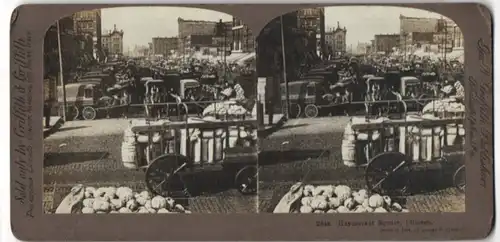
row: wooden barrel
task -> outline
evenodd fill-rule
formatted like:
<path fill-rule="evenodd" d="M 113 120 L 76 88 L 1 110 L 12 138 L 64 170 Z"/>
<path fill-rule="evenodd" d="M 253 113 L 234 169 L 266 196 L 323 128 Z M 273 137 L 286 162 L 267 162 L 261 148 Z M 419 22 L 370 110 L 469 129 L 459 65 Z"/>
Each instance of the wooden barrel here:
<path fill-rule="evenodd" d="M 341 146 L 342 158 L 344 165 L 350 167 L 355 167 L 357 166 L 356 159 L 356 142 L 351 140 L 346 140 L 344 139 Z"/>
<path fill-rule="evenodd" d="M 444 144 L 449 146 L 459 144 L 465 144 L 465 130 L 463 126 L 463 124 L 451 124 L 446 126 L 446 137 L 443 137 L 446 139 Z"/>
<path fill-rule="evenodd" d="M 214 163 L 223 160 L 223 144 L 225 136 L 224 132 L 221 128 L 217 130 L 203 131 L 203 138 L 196 143 L 202 147 L 198 147 L 201 149 L 201 154 L 200 161 L 196 160 L 194 162 L 201 162 Z"/>
<path fill-rule="evenodd" d="M 463 124 L 459 124 L 458 127 L 458 135 L 457 139 L 458 139 L 460 144 L 465 145 L 465 129 Z"/>
<path fill-rule="evenodd" d="M 148 165 L 154 160 L 158 157 L 162 155 L 160 143 L 153 143 L 148 145 L 147 145 L 144 151 L 145 153 L 146 160 Z"/>
<path fill-rule="evenodd" d="M 199 130 L 189 133 L 195 133 L 190 137 L 186 137 L 186 133 L 185 130 L 181 130 L 181 136 L 180 153 L 183 155 L 188 155 L 192 160 L 195 164 L 204 163 L 212 163 L 217 162 L 223 159 L 223 151 L 225 147 L 226 137 L 226 133 L 221 129 L 215 131 L 215 136 L 213 130 L 206 130 L 201 134 Z M 186 145 L 186 140 L 189 140 L 189 151 Z"/>
<path fill-rule="evenodd" d="M 129 169 L 136 169 L 137 167 L 137 159 L 136 146 L 135 142 L 129 142 L 123 141 L 125 142 L 122 142 L 121 150 L 122 162 L 124 166 L 125 167 Z"/>
<path fill-rule="evenodd" d="M 123 142 L 135 142 L 136 138 L 135 134 L 134 133 L 130 127 L 129 127 L 125 129 L 124 132 Z"/>
<path fill-rule="evenodd" d="M 411 156 L 415 162 L 422 161 L 430 162 L 435 160 L 441 157 L 442 153 L 442 141 L 443 133 L 440 127 L 432 128 L 426 128 L 419 130 L 416 126 L 411 129 L 413 140 L 409 141 L 412 145 Z"/>

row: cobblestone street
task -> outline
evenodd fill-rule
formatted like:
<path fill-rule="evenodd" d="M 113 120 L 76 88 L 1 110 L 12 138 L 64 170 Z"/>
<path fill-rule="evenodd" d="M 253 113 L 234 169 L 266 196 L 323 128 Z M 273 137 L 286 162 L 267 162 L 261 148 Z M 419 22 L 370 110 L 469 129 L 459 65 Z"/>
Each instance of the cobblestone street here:
<path fill-rule="evenodd" d="M 233 213 L 262 212 L 270 212 L 280 199 L 295 182 L 302 181 L 306 175 L 306 181 L 313 184 L 316 182 L 336 184 L 345 184 L 355 188 L 364 188 L 363 169 L 349 168 L 342 165 L 340 146 L 343 128 L 349 117 L 330 117 L 327 118 L 292 120 L 284 127 L 262 142 L 259 177 L 260 181 L 258 201 L 256 196 L 243 196 L 230 187 L 220 185 L 228 183 L 221 180 L 224 176 L 216 172 L 200 172 L 196 174 L 196 183 L 205 184 L 204 191 L 189 199 L 189 205 L 193 212 L 208 213 Z M 68 122 L 58 131 L 45 140 L 44 180 L 46 196 L 53 196 L 54 204 L 63 199 L 60 195 L 68 192 L 72 185 L 81 183 L 93 186 L 118 184 L 144 189 L 144 172 L 126 169 L 122 164 L 120 150 L 124 129 L 130 121 L 123 119 L 109 120 L 82 121 Z M 465 210 L 465 196 L 446 184 L 442 187 L 417 193 L 406 199 L 406 205 L 412 212 L 459 212 Z M 434 188 L 436 184 L 441 184 L 444 178 L 438 175 L 435 182 L 428 178 L 429 186 Z M 46 210 L 55 209 L 47 198 Z M 265 156 L 273 156 L 272 160 Z"/>

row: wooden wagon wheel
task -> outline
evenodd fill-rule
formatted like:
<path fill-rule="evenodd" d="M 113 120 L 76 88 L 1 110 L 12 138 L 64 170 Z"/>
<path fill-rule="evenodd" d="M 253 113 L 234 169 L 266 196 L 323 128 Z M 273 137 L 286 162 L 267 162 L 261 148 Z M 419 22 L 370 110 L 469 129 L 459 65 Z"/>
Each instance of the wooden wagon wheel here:
<path fill-rule="evenodd" d="M 377 155 L 369 162 L 365 172 L 365 177 L 367 186 L 370 191 L 382 194 L 403 194 L 409 189 L 409 177 L 411 161 L 406 155 L 399 152 L 386 152 Z"/>
<path fill-rule="evenodd" d="M 150 165 L 147 167 L 145 177 L 147 187 L 149 191 L 157 195 L 165 196 L 169 196 L 173 192 L 180 191 L 184 191 L 186 187 L 181 178 L 179 172 L 189 164 L 189 161 L 186 157 L 173 154 L 168 154 L 159 157 L 152 161 Z"/>
<path fill-rule="evenodd" d="M 246 195 L 255 194 L 257 191 L 258 174 L 258 170 L 256 166 L 252 165 L 248 165 L 239 170 L 235 176 L 235 185 L 238 190 L 241 194 Z"/>
<path fill-rule="evenodd" d="M 296 104 L 291 104 L 289 116 L 291 118 L 299 118 L 301 114 L 302 111 L 300 105 L 295 103 Z M 286 108 L 286 104 L 285 104 L 282 109 L 283 114 L 285 114 L 287 112 Z"/>
<path fill-rule="evenodd" d="M 68 105 L 66 111 L 66 115 L 68 119 L 73 120 L 77 120 L 80 114 L 79 110 L 76 106 L 72 105 Z M 64 107 L 61 105 L 59 108 L 59 115 L 62 116 L 63 116 L 64 111 Z"/>
<path fill-rule="evenodd" d="M 461 165 L 456 171 L 453 176 L 453 183 L 461 192 L 465 192 L 466 182 L 466 178 L 465 165 Z"/>
<path fill-rule="evenodd" d="M 97 116 L 97 110 L 90 106 L 87 106 L 82 109 L 82 116 L 84 120 L 94 120 Z"/>
<path fill-rule="evenodd" d="M 304 110 L 304 113 L 307 118 L 313 118 L 317 117 L 319 113 L 319 109 L 316 105 L 312 104 L 310 104 L 306 106 Z"/>
<path fill-rule="evenodd" d="M 418 106 L 418 111 L 422 111 L 420 110 L 425 106 L 427 101 L 420 101 L 424 99 L 429 99 L 430 97 L 430 96 L 426 94 L 422 94 L 416 99 L 416 103 L 418 104 L 417 108 Z"/>

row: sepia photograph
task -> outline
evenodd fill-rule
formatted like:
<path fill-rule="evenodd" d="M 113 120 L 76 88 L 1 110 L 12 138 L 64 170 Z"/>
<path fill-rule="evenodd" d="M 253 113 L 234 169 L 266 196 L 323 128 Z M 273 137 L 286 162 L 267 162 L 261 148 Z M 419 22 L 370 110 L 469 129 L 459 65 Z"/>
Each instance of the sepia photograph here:
<path fill-rule="evenodd" d="M 191 7 L 121 7 L 97 9 L 78 12 L 60 19 L 47 30 L 44 40 L 44 150 L 43 173 L 44 211 L 49 214 L 170 213 L 257 213 L 257 88 L 255 38 L 250 28 L 237 18 L 221 12 L 192 8 Z"/>
<path fill-rule="evenodd" d="M 464 119 L 464 38 L 458 25 L 452 20 L 439 14 L 412 8 L 381 6 L 333 6 L 331 7 L 302 9 L 276 17 L 257 35 L 258 117 L 258 123 L 266 128 L 259 135 L 259 213 L 405 213 L 465 212 Z"/>

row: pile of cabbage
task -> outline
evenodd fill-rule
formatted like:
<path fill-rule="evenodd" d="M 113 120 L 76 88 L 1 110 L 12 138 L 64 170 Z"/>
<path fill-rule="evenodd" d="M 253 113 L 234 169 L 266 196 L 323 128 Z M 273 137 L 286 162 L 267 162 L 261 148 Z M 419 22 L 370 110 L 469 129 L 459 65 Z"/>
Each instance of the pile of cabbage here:
<path fill-rule="evenodd" d="M 303 195 L 300 201 L 300 206 L 297 206 L 298 210 L 291 211 L 295 213 L 369 213 L 408 212 L 408 210 L 402 207 L 399 203 L 393 202 L 389 196 L 384 196 L 377 194 L 370 194 L 365 190 L 363 189 L 356 191 L 345 185 L 340 185 L 336 186 L 330 185 L 319 185 L 321 186 L 305 185 L 303 191 Z"/>
<path fill-rule="evenodd" d="M 164 213 L 192 213 L 179 204 L 176 204 L 175 200 L 169 197 L 157 196 L 153 196 L 149 191 L 143 191 L 139 193 L 135 192 L 129 187 L 102 187 L 98 188 L 90 187 L 86 187 L 84 193 L 84 198 L 82 202 L 82 208 L 81 212 L 85 214 L 131 213 L 143 213 L 147 214 Z"/>
<path fill-rule="evenodd" d="M 236 102 L 232 101 L 224 101 L 226 102 L 213 103 L 206 107 L 203 112 L 203 116 L 216 115 L 230 115 L 237 116 L 244 115 L 248 113 L 248 110 L 244 107 L 240 105 L 236 104 Z"/>
<path fill-rule="evenodd" d="M 447 112 L 457 113 L 461 113 L 465 112 L 465 108 L 464 104 L 458 102 L 454 99 L 444 99 L 442 100 L 436 100 L 429 103 L 425 105 L 422 111 L 424 113 L 432 113 L 436 112 L 440 113 Z"/>

